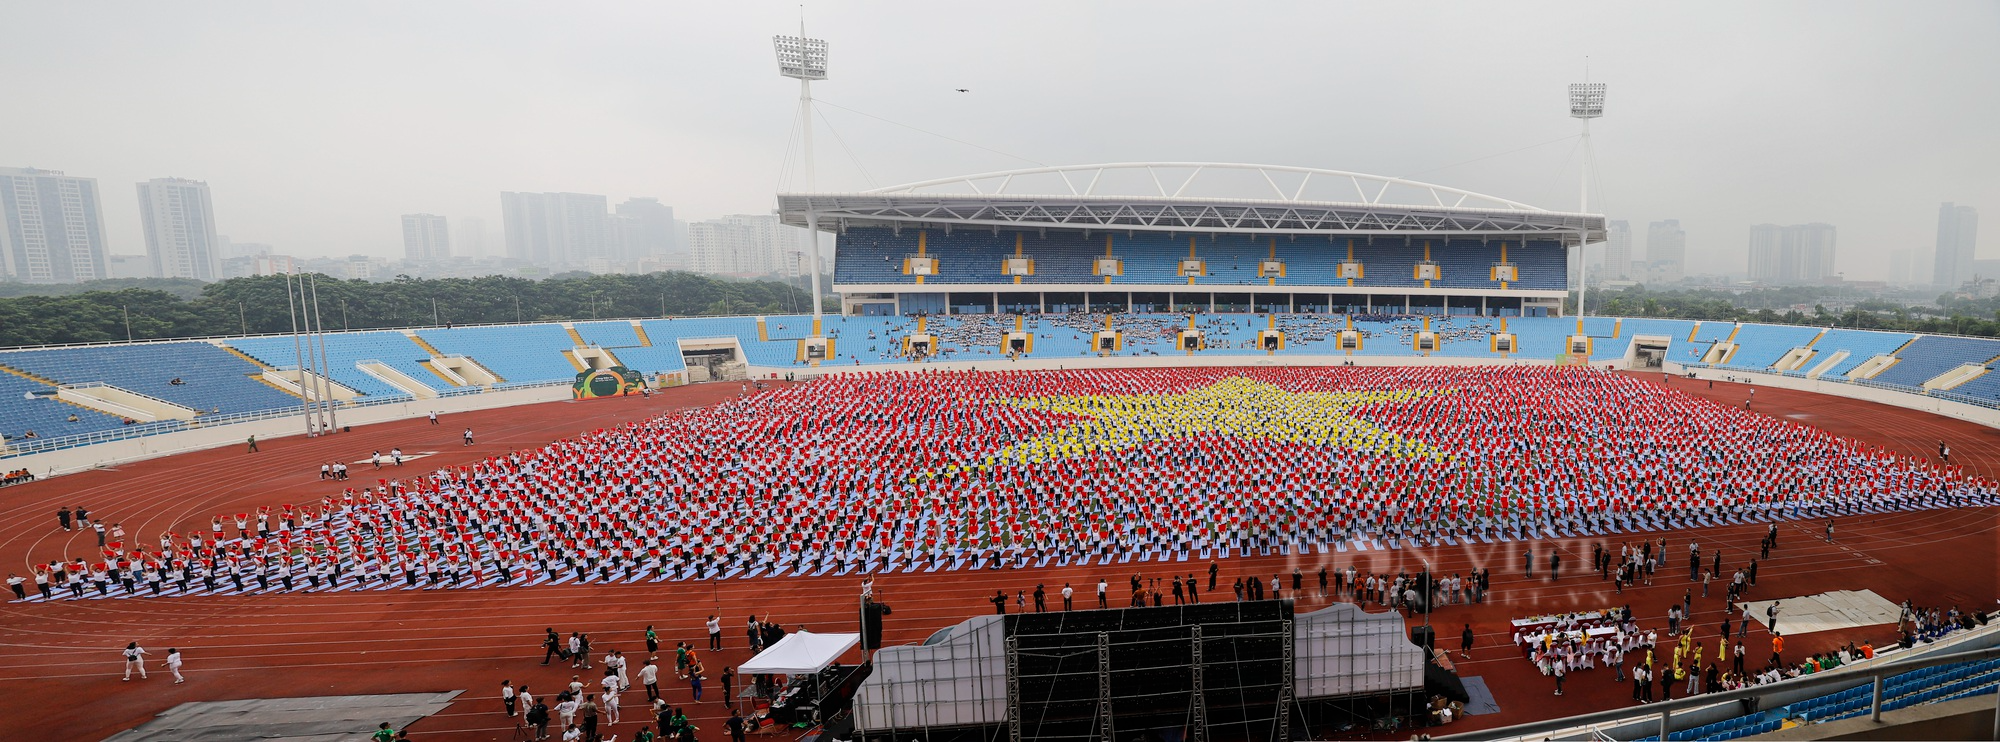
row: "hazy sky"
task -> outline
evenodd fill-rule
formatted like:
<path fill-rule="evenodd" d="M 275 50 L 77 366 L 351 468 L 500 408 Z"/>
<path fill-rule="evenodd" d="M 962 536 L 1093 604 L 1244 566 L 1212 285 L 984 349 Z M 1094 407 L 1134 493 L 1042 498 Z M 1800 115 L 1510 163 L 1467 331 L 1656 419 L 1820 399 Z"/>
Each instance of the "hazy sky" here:
<path fill-rule="evenodd" d="M 1691 271 L 1742 270 L 1748 224 L 1823 221 L 1839 226 L 1840 268 L 1851 278 L 1880 278 L 1890 250 L 1916 248 L 1927 262 L 1939 201 L 1970 203 L 1986 212 L 1982 257 L 2000 253 L 2000 3 L 1028 3 L 809 3 L 809 33 L 831 40 L 832 79 L 815 87 L 825 106 L 817 140 L 821 188 L 846 190 L 1034 164 L 884 123 L 883 118 L 1039 162 L 1220 161 L 1298 165 L 1408 176 L 1561 209 L 1576 208 L 1578 155 L 1563 96 L 1589 59 L 1591 79 L 1609 84 L 1608 113 L 1592 127 L 1601 184 L 1591 208 L 1634 223 L 1678 217 L 1689 234 Z M 426 212 L 487 219 L 489 251 L 499 249 L 499 190 L 565 191 L 662 198 L 686 220 L 771 209 L 796 105 L 797 83 L 776 76 L 769 36 L 798 31 L 797 3 L 223 3 L 54 3 L 0 0 L 0 165 L 56 169 L 99 179 L 112 251 L 142 253 L 134 182 L 167 175 L 209 181 L 221 232 L 297 254 L 401 254 L 399 213 Z"/>

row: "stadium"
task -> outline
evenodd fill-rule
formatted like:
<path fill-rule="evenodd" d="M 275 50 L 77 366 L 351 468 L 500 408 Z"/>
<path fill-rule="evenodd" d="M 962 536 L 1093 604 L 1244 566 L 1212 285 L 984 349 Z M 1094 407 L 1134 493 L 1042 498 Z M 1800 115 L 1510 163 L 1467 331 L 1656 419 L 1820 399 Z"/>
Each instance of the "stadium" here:
<path fill-rule="evenodd" d="M 1810 327 L 1564 315 L 1567 251 L 1602 237 L 1602 215 L 1555 212 L 1442 186 L 1335 171 L 1210 163 L 1145 163 L 991 173 L 855 193 L 780 193 L 782 219 L 836 234 L 838 314 L 640 319 L 396 329 L 0 351 L 1 468 L 34 476 L 9 487 L 5 555 L 25 579 L 7 624 L 34 651 L 9 653 L 8 676 L 51 684 L 81 736 L 139 727 L 196 693 L 117 701 L 81 660 L 138 633 L 149 646 L 181 645 L 269 697 L 396 693 L 398 724 L 441 738 L 503 738 L 496 681 L 555 690 L 581 669 L 526 667 L 546 626 L 637 657 L 643 631 L 699 644 L 706 615 L 725 621 L 709 672 L 740 665 L 741 709 L 775 733 L 793 724 L 844 739 L 1342 739 L 1424 734 L 1719 739 L 1867 713 L 1877 677 L 1889 711 L 1990 695 L 1998 675 L 1983 612 L 1992 607 L 1999 341 Z M 1701 682 L 1707 696 L 1643 708 L 1625 677 L 1644 663 L 1696 667 L 1749 645 L 1749 666 Z M 1750 684 L 1761 668 L 1791 668 L 1866 643 L 1870 658 L 1792 682 Z M 85 508 L 114 527 L 101 545 L 86 530 L 50 530 L 49 513 Z M 794 642 L 751 656 L 745 616 L 786 627 Z M 727 707 L 680 697 L 696 725 L 720 729 Z M 1769 661 L 1779 619 L 1802 626 Z M 328 461 L 348 464 L 351 479 L 313 478 Z"/>
<path fill-rule="evenodd" d="M 285 277 L 291 333 L 244 336 L 0 349 L 0 555 L 11 567 L 0 675 L 20 688 L 0 708 L 76 739 L 551 739 L 747 739 L 891 742 L 1195 742 L 1434 738 L 1696 740 L 2000 735 L 2000 630 L 1988 625 L 2000 587 L 2000 340 L 1801 325 L 1584 315 L 1583 255 L 1611 226 L 1589 207 L 1589 121 L 1603 115 L 1603 84 L 1570 86 L 1587 180 L 1574 213 L 1426 181 L 1294 165 L 1174 161 L 1035 166 L 846 192 L 813 186 L 811 82 L 826 79 L 827 46 L 803 33 L 774 39 L 781 75 L 799 80 L 804 187 L 779 187 L 772 212 L 811 243 L 808 313 L 704 316 L 596 318 L 577 320 L 326 331 L 314 277 Z M 830 282 L 822 285 L 821 235 L 834 237 Z"/>

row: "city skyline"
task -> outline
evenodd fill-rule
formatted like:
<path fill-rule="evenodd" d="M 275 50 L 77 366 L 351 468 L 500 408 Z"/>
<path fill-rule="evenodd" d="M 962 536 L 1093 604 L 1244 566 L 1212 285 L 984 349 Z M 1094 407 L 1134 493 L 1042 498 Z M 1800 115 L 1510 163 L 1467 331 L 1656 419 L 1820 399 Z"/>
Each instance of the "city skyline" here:
<path fill-rule="evenodd" d="M 1592 123 L 1598 185 L 1591 210 L 1638 225 L 1675 217 L 1689 234 L 1688 274 L 1736 261 L 1742 232 L 1754 223 L 1840 223 L 1847 275 L 1883 270 L 1893 249 L 1930 249 L 1936 203 L 2000 204 L 2000 143 L 1982 130 L 2000 102 L 1964 91 L 1994 88 L 2000 53 L 1978 33 L 2000 22 L 1992 3 L 1938 3 L 1922 14 L 1864 2 L 1663 8 L 1552 3 L 1457 9 L 1445 23 L 1421 23 L 1404 7 L 1286 5 L 1252 19 L 1220 6 L 1151 15 L 1085 13 L 1061 30 L 1020 17 L 982 18 L 962 34 L 922 34 L 932 24 L 969 22 L 971 10 L 809 9 L 809 33 L 832 42 L 832 76 L 820 84 L 818 185 L 840 191 L 1042 163 L 1179 160 L 1297 164 L 1413 178 L 1573 210 L 1579 156 L 1561 96 L 1584 72 L 1609 85 L 1605 117 Z M 13 95 L 51 113 L 0 120 L 6 165 L 46 167 L 120 184 L 171 173 L 208 182 L 219 194 L 217 224 L 246 240 L 276 244 L 297 255 L 399 254 L 399 213 L 423 212 L 500 224 L 493 191 L 580 192 L 659 198 L 686 221 L 763 211 L 801 168 L 785 159 L 797 88 L 776 74 L 768 38 L 799 26 L 795 5 L 595 6 L 585 14 L 443 2 L 408 8 L 333 14 L 307 8 L 247 5 L 187 14 L 143 5 L 110 15 L 71 5 L 20 6 L 9 14 L 37 32 L 0 49 Z M 1298 89 L 1302 68 L 1367 67 L 1369 75 L 1341 77 L 1335 99 L 1395 107 L 1397 116 L 1352 115 Z M 103 206 L 110 253 L 140 253 L 137 204 L 114 198 Z M 1507 63 L 1494 65 L 1469 51 L 1492 37 L 1511 40 Z M 1326 45 L 1310 31 L 1332 23 L 1369 30 Z M 375 52 L 334 69 L 323 64 L 329 52 L 366 46 Z M 1197 40 L 1191 52 L 1161 53 L 1158 39 Z M 673 44 L 660 44 L 648 29 L 685 29 Z M 1240 99 L 1267 109 L 1255 118 L 1232 113 Z M 575 80 L 577 85 L 519 85 L 527 79 Z M 1082 68 L 1085 84 L 1049 86 Z M 1421 39 L 1426 54 L 1397 54 Z M 58 54 L 79 64 L 47 67 Z"/>

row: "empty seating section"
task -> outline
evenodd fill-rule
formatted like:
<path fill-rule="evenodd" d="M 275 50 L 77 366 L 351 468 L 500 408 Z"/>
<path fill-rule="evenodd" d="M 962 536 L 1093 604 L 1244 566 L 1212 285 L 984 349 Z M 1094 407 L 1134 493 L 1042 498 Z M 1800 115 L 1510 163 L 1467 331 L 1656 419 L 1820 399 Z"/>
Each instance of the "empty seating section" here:
<path fill-rule="evenodd" d="M 19 351 L 0 354 L 0 363 L 65 385 L 98 382 L 194 409 L 201 413 L 234 413 L 282 407 L 296 403 L 297 399 L 252 377 L 261 373 L 263 369 L 225 350 L 205 342 L 174 342 L 137 345 L 119 345 Z M 175 377 L 184 381 L 179 386 L 171 383 Z"/>
<path fill-rule="evenodd" d="M 1685 341 L 1694 327 L 1694 321 L 1642 318 L 1625 318 L 1620 323 L 1621 339 L 1629 339 L 1640 335 L 1669 338 L 1671 340 Z"/>
<path fill-rule="evenodd" d="M 1736 334 L 1734 343 L 1739 347 L 1723 366 L 1762 371 L 1771 367 L 1793 349 L 1805 346 L 1821 333 L 1820 328 L 1774 325 L 1744 324 Z"/>
<path fill-rule="evenodd" d="M 1022 285 L 1102 283 L 1093 272 L 1093 260 L 1105 255 L 1107 235 L 1097 234 L 962 230 L 953 231 L 857 227 L 840 235 L 833 278 L 836 284 L 915 284 L 915 277 L 902 274 L 903 260 L 918 253 L 919 234 L 923 236 L 924 254 L 938 260 L 938 271 L 926 284 L 1008 284 L 1013 279 L 1002 272 L 1003 261 L 1019 251 L 1034 260 L 1034 275 L 1023 277 Z M 1187 284 L 1178 269 L 1193 242 L 1193 256 L 1203 261 L 1208 275 L 1194 277 L 1198 286 L 1344 286 L 1335 269 L 1347 257 L 1348 239 L 1313 236 L 1182 235 L 1154 232 L 1109 233 L 1110 254 L 1123 261 L 1123 272 L 1112 284 Z M 1502 258 L 1502 242 L 1436 239 L 1429 241 L 1431 259 L 1441 265 L 1441 277 L 1432 287 L 1496 289 L 1490 268 Z M 1423 283 L 1413 277 L 1413 266 L 1424 257 L 1424 240 L 1353 240 L 1355 258 L 1366 266 L 1358 287 L 1421 287 Z M 1508 284 L 1511 288 L 1557 290 L 1566 287 L 1566 258 L 1562 247 L 1555 242 L 1506 243 L 1506 260 L 1517 266 L 1521 280 Z M 1258 277 L 1258 264 L 1274 255 L 1287 265 L 1283 277 Z"/>
<path fill-rule="evenodd" d="M 561 352 L 574 347 L 574 342 L 563 328 L 554 324 L 461 327 L 448 329 L 430 328 L 418 331 L 418 335 L 447 356 L 461 355 L 470 357 L 506 382 L 530 382 L 571 378 L 578 372 Z"/>
<path fill-rule="evenodd" d="M 1231 235 L 1218 238 L 1204 237 L 1196 238 L 1196 255 L 1204 260 L 1206 275 L 1196 279 L 1196 285 L 1254 286 L 1265 284 L 1257 275 L 1258 264 L 1270 256 L 1269 238 L 1257 239 L 1240 235 Z"/>
<path fill-rule="evenodd" d="M 575 323 L 573 327 L 586 343 L 605 348 L 619 348 L 640 346 L 641 342 L 630 321 L 620 320 L 603 322 Z"/>
<path fill-rule="evenodd" d="M 1943 336 L 1921 336 L 1895 354 L 1901 360 L 1872 379 L 1876 383 L 1917 388 L 1932 378 L 1965 364 L 1985 364 L 2000 355 L 2000 341 L 1986 339 Z"/>
<path fill-rule="evenodd" d="M 1713 345 L 1728 338 L 1736 326 L 1733 322 L 1705 321 L 1699 323 L 1694 329 L 1691 339 L 1676 338 L 1670 345 L 1666 360 L 1681 363 L 1701 363 L 1704 356 Z"/>
<path fill-rule="evenodd" d="M 1891 353 L 1911 340 L 1913 336 L 1905 334 L 1857 330 L 1832 329 L 1813 344 L 1815 354 L 1802 369 L 1809 371 L 1838 352 L 1845 350 L 1849 355 L 1822 373 L 1818 378 L 1830 380 L 1843 380 L 1848 372 L 1874 357 Z"/>
<path fill-rule="evenodd" d="M 383 398 L 407 396 L 403 391 L 358 368 L 357 364 L 364 360 L 376 360 L 435 390 L 442 391 L 453 387 L 417 363 L 426 359 L 429 354 L 400 331 L 334 333 L 326 335 L 326 375 L 334 381 L 370 398 Z M 298 367 L 297 345 L 289 336 L 262 336 L 229 340 L 228 345 L 274 368 L 291 369 Z"/>
<path fill-rule="evenodd" d="M 53 387 L 9 373 L 0 372 L 0 433 L 11 439 L 18 439 L 31 431 L 44 438 L 81 434 L 120 427 L 123 421 L 119 418 L 59 401 L 52 397 L 28 398 L 29 393 L 53 391 Z M 0 354 L 0 363 L 5 363 L 8 354 Z M 71 414 L 79 419 L 75 422 L 67 422 Z"/>
<path fill-rule="evenodd" d="M 1734 739 L 1777 731 L 1786 719 L 1798 719 L 1808 723 L 1824 723 L 1871 714 L 1873 686 L 1865 677 L 1856 676 L 1857 686 L 1768 710 L 1668 734 L 1669 742 L 1685 742 Z M 1910 706 L 1993 693 L 2000 682 L 2000 659 L 1931 667 L 1891 676 L 1885 681 L 1882 704 L 1886 712 Z"/>
<path fill-rule="evenodd" d="M 1122 263 L 1122 274 L 1113 278 L 1112 283 L 1174 284 L 1186 282 L 1178 273 L 1180 261 L 1188 257 L 1188 238 L 1156 233 L 1143 233 L 1130 236 L 1118 235 L 1112 239 L 1112 252 Z M 1101 244 L 1093 254 L 1101 255 Z"/>
<path fill-rule="evenodd" d="M 2000 372 L 1996 372 L 1990 364 L 1987 372 L 1947 391 L 1941 392 L 1940 396 L 1959 398 L 1963 401 L 1988 404 L 2000 399 Z"/>
<path fill-rule="evenodd" d="M 917 235 L 916 230 L 906 230 L 899 234 L 890 229 L 852 229 L 839 236 L 834 269 L 834 283 L 845 284 L 913 283 L 912 277 L 902 275 L 902 258 L 916 253 Z"/>

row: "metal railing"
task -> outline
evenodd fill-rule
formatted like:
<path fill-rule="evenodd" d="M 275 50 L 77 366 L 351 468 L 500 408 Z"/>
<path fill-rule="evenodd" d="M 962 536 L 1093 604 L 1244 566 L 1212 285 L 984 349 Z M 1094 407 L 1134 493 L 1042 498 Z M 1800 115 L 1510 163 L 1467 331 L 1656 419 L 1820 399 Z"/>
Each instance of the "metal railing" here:
<path fill-rule="evenodd" d="M 282 408 L 217 414 L 205 414 L 189 420 L 160 421 L 80 434 L 50 438 L 10 439 L 0 449 L 1 459 L 194 429 L 288 417 L 304 414 L 299 407 Z M 463 387 L 438 392 L 440 397 L 455 397 L 539 387 L 570 385 L 574 380 L 548 380 L 542 381 L 511 382 L 484 387 Z M 341 410 L 371 407 L 412 401 L 416 397 L 406 394 L 335 402 L 335 408 Z"/>
<path fill-rule="evenodd" d="M 1832 686 L 1856 687 L 1860 682 L 1872 682 L 1873 690 L 1869 714 L 1876 723 L 1881 721 L 1887 677 L 1930 667 L 1996 659 L 2000 659 L 2000 646 L 1970 651 L 1946 651 L 1922 657 L 1894 659 L 1876 666 L 1856 667 L 1848 671 L 1801 676 L 1770 684 L 1652 703 L 1641 709 L 1622 708 L 1556 719 L 1435 737 L 1439 740 L 1486 740 L 1542 737 L 1553 732 L 1607 724 L 1630 724 L 1651 714 L 1659 717 L 1657 739 L 1663 741 L 1671 739 L 1673 713 L 1751 699 L 1758 699 L 1774 693 Z M 2000 739 L 2000 693 L 1996 693 L 1995 739 Z"/>

